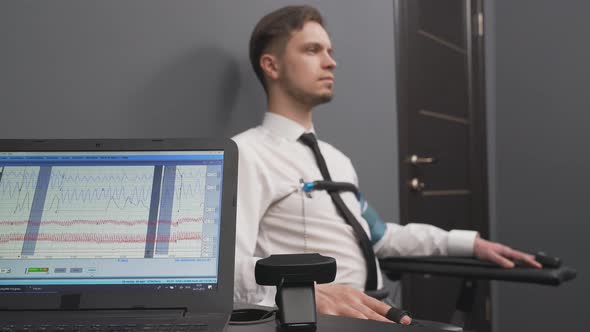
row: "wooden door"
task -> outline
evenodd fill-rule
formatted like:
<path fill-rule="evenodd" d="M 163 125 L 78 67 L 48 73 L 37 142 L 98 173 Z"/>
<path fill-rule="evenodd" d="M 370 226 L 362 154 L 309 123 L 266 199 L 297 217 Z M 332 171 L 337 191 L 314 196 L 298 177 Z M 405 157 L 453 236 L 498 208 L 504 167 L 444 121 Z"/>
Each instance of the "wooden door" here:
<path fill-rule="evenodd" d="M 479 231 L 484 237 L 488 236 L 485 121 L 483 49 L 483 0 L 397 0 L 395 5 L 399 115 L 400 149 L 400 201 L 402 224 L 416 222 L 433 224 L 444 229 L 471 229 Z M 453 311 L 461 282 L 459 279 L 415 275 L 406 277 L 402 281 L 404 307 L 412 312 L 419 318 L 448 321 Z M 467 327 L 481 331 L 490 331 L 490 311 L 489 282 L 480 282 L 471 322 Z"/>

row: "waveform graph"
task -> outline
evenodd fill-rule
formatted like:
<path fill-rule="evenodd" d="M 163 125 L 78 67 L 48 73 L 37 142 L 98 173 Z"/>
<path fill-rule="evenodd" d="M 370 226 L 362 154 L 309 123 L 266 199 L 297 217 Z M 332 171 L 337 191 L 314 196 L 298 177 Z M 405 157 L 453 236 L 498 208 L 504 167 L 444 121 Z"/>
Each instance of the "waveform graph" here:
<path fill-rule="evenodd" d="M 24 241 L 24 237 L 27 227 L 27 221 L 30 216 L 39 173 L 41 167 L 10 167 L 4 166 L 2 170 L 0 178 L 0 258 L 16 258 L 20 257 Z"/>
<path fill-rule="evenodd" d="M 206 176 L 206 166 L 198 165 L 184 165 L 180 166 L 168 167 L 164 170 L 159 210 L 158 227 L 156 239 L 156 248 L 154 257 L 200 257 L 202 242 Z"/>
<path fill-rule="evenodd" d="M 203 223 L 206 180 L 206 165 L 157 165 L 151 166 L 123 165 L 87 166 L 48 166 L 2 167 L 0 171 L 0 258 L 123 258 L 186 257 L 199 257 L 203 238 Z"/>
<path fill-rule="evenodd" d="M 38 229 L 33 257 L 64 258 L 80 258 L 143 257 L 147 230 L 154 170 L 154 166 L 53 166 L 45 197 L 42 215 Z M 29 223 L 36 222 L 29 219 Z"/>

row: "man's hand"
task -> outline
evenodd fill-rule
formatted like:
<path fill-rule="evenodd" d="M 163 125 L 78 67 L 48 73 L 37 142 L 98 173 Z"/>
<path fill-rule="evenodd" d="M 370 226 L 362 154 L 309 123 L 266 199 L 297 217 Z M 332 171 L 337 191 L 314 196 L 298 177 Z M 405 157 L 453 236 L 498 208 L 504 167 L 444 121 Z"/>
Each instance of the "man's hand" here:
<path fill-rule="evenodd" d="M 318 312 L 324 314 L 343 316 L 365 319 L 369 319 L 391 323 L 392 321 L 386 318 L 385 316 L 391 307 L 384 303 L 367 295 L 360 291 L 348 286 L 333 284 L 316 284 L 315 288 L 316 292 L 316 304 Z M 410 317 L 404 316 L 401 320 L 402 324 L 407 325 L 411 323 Z"/>
<path fill-rule="evenodd" d="M 536 268 L 542 268 L 542 265 L 535 260 L 534 256 L 511 248 L 502 244 L 481 239 L 478 234 L 475 240 L 474 249 L 474 253 L 477 258 L 495 263 L 504 268 L 513 268 L 515 265 L 513 261 L 520 261 L 529 266 Z"/>

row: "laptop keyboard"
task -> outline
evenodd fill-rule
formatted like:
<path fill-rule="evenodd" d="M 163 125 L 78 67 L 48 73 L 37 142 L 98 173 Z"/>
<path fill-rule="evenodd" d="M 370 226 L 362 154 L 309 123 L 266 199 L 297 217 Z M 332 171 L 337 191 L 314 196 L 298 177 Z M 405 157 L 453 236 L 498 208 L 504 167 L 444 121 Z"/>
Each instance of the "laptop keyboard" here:
<path fill-rule="evenodd" d="M 132 331 L 149 332 L 197 332 L 208 331 L 208 326 L 206 323 L 176 324 L 89 324 L 25 324 L 21 325 L 11 324 L 4 324 L 0 323 L 0 332 L 81 332 L 85 331 L 92 332 L 128 332 Z"/>

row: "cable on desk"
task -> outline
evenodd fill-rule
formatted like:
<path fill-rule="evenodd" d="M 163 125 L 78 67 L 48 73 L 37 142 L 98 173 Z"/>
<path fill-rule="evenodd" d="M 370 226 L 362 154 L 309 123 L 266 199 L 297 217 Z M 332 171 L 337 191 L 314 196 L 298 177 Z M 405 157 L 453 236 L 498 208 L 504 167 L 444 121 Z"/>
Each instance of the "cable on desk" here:
<path fill-rule="evenodd" d="M 267 310 L 251 308 L 245 308 L 243 309 L 237 309 L 232 311 L 231 317 L 229 323 L 231 325 L 249 325 L 260 324 L 264 323 L 269 322 L 275 319 L 275 315 L 278 310 Z"/>

